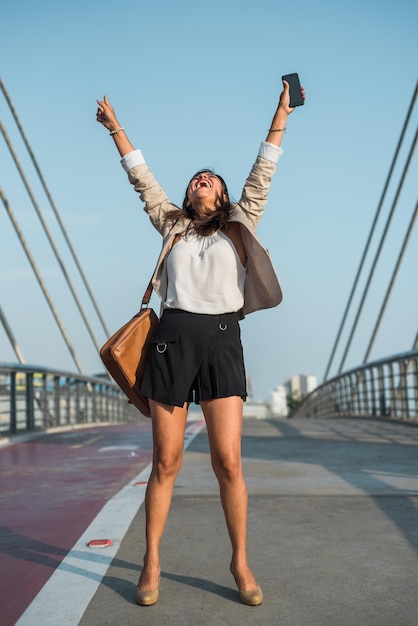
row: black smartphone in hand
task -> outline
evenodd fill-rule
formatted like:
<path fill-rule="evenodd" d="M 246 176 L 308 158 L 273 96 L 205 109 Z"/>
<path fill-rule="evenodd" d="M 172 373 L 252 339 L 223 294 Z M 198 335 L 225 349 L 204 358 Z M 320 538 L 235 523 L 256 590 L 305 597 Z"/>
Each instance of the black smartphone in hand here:
<path fill-rule="evenodd" d="M 304 100 L 301 94 L 300 89 L 301 87 L 298 74 L 296 73 L 290 73 L 292 74 L 283 75 L 281 79 L 285 81 L 289 84 L 290 102 L 290 107 L 300 106 L 304 104 Z"/>

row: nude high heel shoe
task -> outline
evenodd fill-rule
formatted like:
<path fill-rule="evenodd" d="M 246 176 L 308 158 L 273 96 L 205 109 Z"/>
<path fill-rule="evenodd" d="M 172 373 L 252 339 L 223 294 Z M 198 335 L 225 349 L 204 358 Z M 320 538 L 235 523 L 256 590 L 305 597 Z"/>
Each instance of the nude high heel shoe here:
<path fill-rule="evenodd" d="M 138 588 L 136 590 L 136 594 L 135 596 L 137 604 L 143 606 L 148 606 L 153 605 L 157 603 L 159 599 L 159 585 L 156 589 L 144 591 Z M 160 583 L 160 575 L 159 577 L 158 584 Z"/>
<path fill-rule="evenodd" d="M 136 601 L 138 605 L 144 606 L 148 606 L 153 605 L 157 603 L 159 598 L 159 588 L 152 590 L 147 591 L 143 591 L 137 588 L 136 593 Z"/>
<path fill-rule="evenodd" d="M 255 606 L 260 605 L 263 601 L 264 596 L 261 588 L 258 584 L 257 587 L 253 589 L 249 590 L 238 590 L 240 601 L 244 604 L 251 606 Z M 237 579 L 231 565 L 230 570 L 238 587 Z"/>
<path fill-rule="evenodd" d="M 240 601 L 244 604 L 251 606 L 255 606 L 260 605 L 263 601 L 263 593 L 261 588 L 258 584 L 255 589 L 245 591 L 243 590 L 239 590 Z"/>

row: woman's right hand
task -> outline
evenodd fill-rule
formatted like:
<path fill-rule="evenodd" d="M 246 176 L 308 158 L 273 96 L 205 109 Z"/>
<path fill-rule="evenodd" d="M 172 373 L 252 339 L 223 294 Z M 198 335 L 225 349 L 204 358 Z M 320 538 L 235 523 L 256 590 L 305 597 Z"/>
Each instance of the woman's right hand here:
<path fill-rule="evenodd" d="M 103 125 L 110 133 L 119 152 L 120 156 L 124 157 L 128 153 L 134 150 L 134 147 L 129 140 L 123 128 L 120 124 L 117 118 L 114 110 L 106 94 L 102 100 L 97 100 L 98 107 L 96 115 L 97 121 Z"/>
<path fill-rule="evenodd" d="M 118 121 L 114 110 L 106 94 L 102 100 L 97 100 L 98 107 L 96 116 L 96 120 L 104 126 L 108 131 L 113 131 L 121 127 Z"/>

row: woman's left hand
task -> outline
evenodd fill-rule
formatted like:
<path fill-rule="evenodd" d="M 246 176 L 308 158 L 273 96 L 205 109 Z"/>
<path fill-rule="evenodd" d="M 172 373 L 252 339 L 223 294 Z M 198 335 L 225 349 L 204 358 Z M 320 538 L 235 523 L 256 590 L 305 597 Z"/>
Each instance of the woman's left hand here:
<path fill-rule="evenodd" d="M 279 102 L 276 110 L 269 130 L 266 139 L 267 142 L 280 147 L 282 141 L 283 135 L 286 129 L 287 119 L 289 115 L 293 112 L 294 107 L 290 107 L 290 102 L 289 85 L 287 81 L 283 81 L 283 90 L 280 96 Z M 304 100 L 306 99 L 304 87 L 301 87 L 300 92 Z"/>
<path fill-rule="evenodd" d="M 289 85 L 287 81 L 283 81 L 283 90 L 280 96 L 279 103 L 279 107 L 288 115 L 294 111 L 294 107 L 290 107 L 290 100 Z M 301 85 L 300 92 L 304 100 L 306 99 L 305 90 Z"/>

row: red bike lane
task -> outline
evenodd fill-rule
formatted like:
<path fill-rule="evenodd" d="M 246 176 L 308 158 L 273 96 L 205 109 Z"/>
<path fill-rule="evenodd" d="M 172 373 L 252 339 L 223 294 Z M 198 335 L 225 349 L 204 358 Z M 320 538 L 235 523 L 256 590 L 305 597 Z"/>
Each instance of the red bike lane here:
<path fill-rule="evenodd" d="M 107 502 L 152 462 L 151 422 L 137 424 L 97 426 L 45 435 L 23 442 L 0 448 L 0 577 L 2 582 L 0 586 L 1 626 L 12 626 L 31 602 L 85 530 Z"/>

